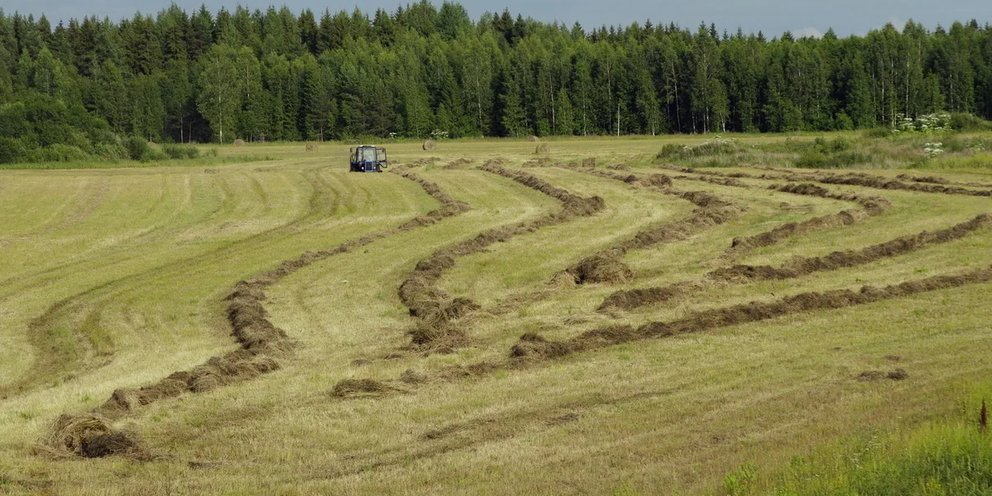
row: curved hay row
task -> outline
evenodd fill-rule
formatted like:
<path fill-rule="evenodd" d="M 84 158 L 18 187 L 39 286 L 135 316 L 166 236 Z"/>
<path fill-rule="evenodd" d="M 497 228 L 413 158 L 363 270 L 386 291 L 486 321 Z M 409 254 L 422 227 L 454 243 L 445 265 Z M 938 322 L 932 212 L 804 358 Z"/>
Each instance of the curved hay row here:
<path fill-rule="evenodd" d="M 192 264 L 208 260 L 235 258 L 242 252 L 256 246 L 258 241 L 298 227 L 312 219 L 331 214 L 335 208 L 322 199 L 336 196 L 332 187 L 312 172 L 303 175 L 311 191 L 307 207 L 290 218 L 284 223 L 223 245 L 176 259 L 110 280 L 67 297 L 52 304 L 29 323 L 29 340 L 37 355 L 30 368 L 15 381 L 0 388 L 0 397 L 15 391 L 19 393 L 33 387 L 49 383 L 53 378 L 81 367 L 89 367 L 95 356 L 113 351 L 107 342 L 97 342 L 87 333 L 78 331 L 89 315 L 95 315 L 87 306 L 101 306 L 107 301 L 110 290 L 119 287 L 142 287 L 149 284 L 148 279 L 164 273 L 185 274 Z M 73 268 L 75 261 L 53 266 L 39 273 L 43 280 L 31 280 L 32 285 L 48 284 L 61 279 L 71 280 L 83 272 Z M 196 217 L 198 223 L 234 210 L 233 200 L 226 200 L 236 196 L 236 191 L 221 182 L 225 200 L 222 206 L 204 216 Z M 71 340 L 58 340 L 59 324 L 60 319 L 71 319 L 79 324 L 64 327 L 74 332 Z M 120 258 L 108 257 L 101 261 L 101 266 L 109 266 L 119 262 Z M 133 239 L 153 236 L 150 231 Z"/>
<path fill-rule="evenodd" d="M 801 222 L 790 222 L 751 236 L 734 238 L 726 256 L 739 256 L 746 252 L 756 248 L 774 245 L 791 237 L 821 230 L 854 224 L 872 216 L 880 215 L 890 207 L 890 203 L 885 198 L 852 194 L 835 193 L 808 183 L 801 184 L 771 185 L 769 189 L 792 194 L 811 196 L 857 203 L 861 208 L 844 210 L 840 212 L 811 218 Z M 702 171 L 682 168 L 677 171 L 695 175 L 695 177 L 685 176 L 674 176 L 678 178 L 692 179 L 719 185 L 751 189 L 756 187 L 739 181 L 740 176 L 755 179 L 772 179 L 768 177 L 759 177 L 736 173 L 724 175 L 711 171 Z M 801 181 L 808 178 L 791 176 L 784 179 Z"/>
<path fill-rule="evenodd" d="M 821 172 L 803 172 L 787 171 L 780 169 L 773 169 L 777 174 L 764 173 L 760 174 L 752 174 L 740 172 L 725 173 L 709 170 L 668 166 L 660 166 L 664 168 L 697 175 L 734 179 L 739 178 L 766 180 L 785 180 L 795 182 L 813 181 L 825 184 L 848 185 L 887 190 L 900 190 L 951 195 L 959 195 L 985 197 L 992 197 L 992 189 L 970 189 L 958 186 L 921 181 L 917 181 L 910 178 L 908 182 L 887 177 L 858 172 L 851 172 L 840 174 Z"/>
<path fill-rule="evenodd" d="M 605 207 L 604 201 L 598 196 L 586 198 L 557 187 L 532 175 L 504 168 L 495 161 L 489 161 L 479 168 L 485 171 L 508 178 L 558 200 L 562 203 L 561 211 L 548 214 L 537 219 L 494 228 L 486 230 L 469 239 L 441 249 L 417 263 L 415 268 L 399 287 L 399 298 L 408 307 L 410 315 L 417 319 L 417 324 L 411 332 L 411 349 L 421 352 L 446 352 L 467 342 L 467 337 L 463 331 L 452 326 L 451 322 L 478 308 L 477 304 L 466 298 L 453 298 L 436 286 L 444 272 L 454 266 L 455 260 L 460 257 L 479 252 L 492 244 L 505 241 L 516 235 L 533 232 L 541 228 L 563 223 L 575 218 L 594 215 Z"/>
<path fill-rule="evenodd" d="M 524 334 L 511 350 L 511 360 L 560 358 L 571 354 L 633 341 L 707 331 L 719 328 L 755 322 L 818 310 L 835 309 L 867 304 L 939 290 L 959 287 L 967 285 L 992 282 L 992 266 L 951 275 L 934 276 L 881 287 L 864 286 L 857 290 L 844 289 L 821 292 L 807 292 L 766 302 L 760 301 L 695 312 L 681 319 L 669 322 L 650 322 L 637 327 L 625 326 L 604 327 L 587 331 L 573 338 L 562 341 L 551 341 L 535 334 Z"/>
<path fill-rule="evenodd" d="M 667 175 L 656 174 L 643 178 L 634 175 L 590 168 L 574 168 L 586 173 L 627 183 L 635 187 L 644 188 L 688 201 L 696 207 L 690 214 L 681 219 L 652 226 L 639 232 L 633 237 L 582 260 L 564 271 L 578 284 L 602 282 L 624 282 L 633 277 L 633 272 L 619 260 L 631 250 L 642 249 L 664 243 L 685 239 L 692 235 L 710 227 L 722 224 L 738 216 L 745 208 L 720 198 L 712 193 L 700 191 L 683 191 L 672 187 L 672 179 Z"/>
<path fill-rule="evenodd" d="M 796 278 L 818 272 L 823 272 L 864 265 L 880 260 L 900 256 L 933 246 L 961 239 L 981 229 L 992 226 L 992 215 L 982 214 L 970 220 L 939 231 L 925 231 L 912 235 L 904 236 L 856 250 L 837 251 L 821 257 L 799 257 L 780 267 L 767 266 L 733 265 L 713 270 L 699 280 L 676 283 L 662 287 L 646 288 L 617 292 L 606 298 L 598 309 L 602 311 L 615 309 L 630 310 L 667 301 L 683 294 L 706 286 L 707 281 L 726 283 L 740 283 L 758 280 L 780 280 Z"/>
<path fill-rule="evenodd" d="M 848 194 L 835 193 L 809 183 L 801 184 L 771 185 L 769 189 L 792 194 L 825 198 L 857 203 L 862 208 L 845 210 L 838 213 L 815 217 L 799 223 L 791 222 L 752 236 L 733 239 L 728 250 L 728 255 L 738 255 L 745 251 L 760 247 L 773 245 L 791 237 L 813 231 L 853 224 L 870 216 L 879 215 L 891 206 L 885 198 Z M 689 282 L 660 287 L 643 288 L 619 291 L 607 297 L 598 309 L 602 311 L 614 308 L 623 309 L 631 309 L 668 300 L 700 284 Z M 755 188 L 732 178 L 702 176 L 702 180 L 726 186 L 746 188 Z M 595 174 L 635 184 L 642 181 L 635 175 L 624 175 L 606 171 L 587 171 Z M 648 178 L 648 184 L 661 182 L 656 178 L 660 177 L 672 181 L 668 176 L 655 174 Z M 692 179 L 685 176 L 675 178 Z"/>
<path fill-rule="evenodd" d="M 285 277 L 311 264 L 355 249 L 392 235 L 432 224 L 468 210 L 469 206 L 450 197 L 436 185 L 409 172 L 399 171 L 400 175 L 419 184 L 425 192 L 440 202 L 441 207 L 411 220 L 395 228 L 376 232 L 342 244 L 332 249 L 308 252 L 296 258 L 282 262 L 275 268 L 252 279 L 239 282 L 227 298 L 227 319 L 240 348 L 211 359 L 189 370 L 179 371 L 151 385 L 135 388 L 122 388 L 114 391 L 111 398 L 88 414 L 60 416 L 47 439 L 43 440 L 37 448 L 38 453 L 57 456 L 103 456 L 121 454 L 143 457 L 147 455 L 132 437 L 111 427 L 110 421 L 158 400 L 174 397 L 184 393 L 209 391 L 220 386 L 250 379 L 281 368 L 278 359 L 288 358 L 294 344 L 285 332 L 270 322 L 262 302 L 266 299 L 265 290 Z"/>

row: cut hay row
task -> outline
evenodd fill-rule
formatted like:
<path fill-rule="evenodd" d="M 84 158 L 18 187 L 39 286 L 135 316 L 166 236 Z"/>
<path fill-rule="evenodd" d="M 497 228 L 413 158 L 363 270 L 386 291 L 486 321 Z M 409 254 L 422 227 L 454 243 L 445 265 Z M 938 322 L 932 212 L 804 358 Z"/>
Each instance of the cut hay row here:
<path fill-rule="evenodd" d="M 739 256 L 748 251 L 761 247 L 771 246 L 792 237 L 822 230 L 851 225 L 883 213 L 892 206 L 886 198 L 853 194 L 836 193 L 808 183 L 791 184 L 768 186 L 771 190 L 798 195 L 811 196 L 855 203 L 859 205 L 860 209 L 847 209 L 840 212 L 816 217 L 800 222 L 790 222 L 776 227 L 770 230 L 750 236 L 734 238 L 727 252 L 727 256 Z"/>
<path fill-rule="evenodd" d="M 626 326 L 603 327 L 587 331 L 573 338 L 561 341 L 548 340 L 539 335 L 531 333 L 524 334 L 511 349 L 511 361 L 542 360 L 560 358 L 576 353 L 639 340 L 667 337 L 713 330 L 719 328 L 767 320 L 790 315 L 862 305 L 939 290 L 948 289 L 969 285 L 992 282 L 992 266 L 951 275 L 934 276 L 881 287 L 864 286 L 857 290 L 844 289 L 821 292 L 807 292 L 767 302 L 759 301 L 696 312 L 678 320 L 667 322 L 649 322 L 638 327 Z"/>
<path fill-rule="evenodd" d="M 886 177 L 857 172 L 852 172 L 840 174 L 821 172 L 800 172 L 780 169 L 774 169 L 777 173 L 752 174 L 740 172 L 727 173 L 693 168 L 685 168 L 670 166 L 660 166 L 664 168 L 697 175 L 735 179 L 742 178 L 764 180 L 784 180 L 794 182 L 812 181 L 825 184 L 846 185 L 888 190 L 900 190 L 938 194 L 992 197 L 992 189 L 970 189 L 958 186 L 915 181 L 907 182 Z"/>
<path fill-rule="evenodd" d="M 726 254 L 729 257 L 738 257 L 751 250 L 761 247 L 771 246 L 794 236 L 802 235 L 817 231 L 850 225 L 881 214 L 891 206 L 887 199 L 879 197 L 850 194 L 833 193 L 823 188 L 807 183 L 798 184 L 772 185 L 769 189 L 792 194 L 819 197 L 857 203 L 862 208 L 856 209 L 847 209 L 837 213 L 815 217 L 799 222 L 790 222 L 777 226 L 773 229 L 750 236 L 734 238 Z M 679 172 L 693 174 L 693 176 L 674 176 L 678 179 L 691 179 L 724 186 L 752 189 L 757 187 L 737 180 L 740 177 L 759 178 L 742 174 L 719 175 L 710 171 L 700 171 L 695 169 L 679 168 Z M 803 179 L 795 176 L 790 179 Z"/>
<path fill-rule="evenodd" d="M 692 235 L 708 228 L 722 224 L 738 216 L 745 208 L 710 193 L 699 191 L 683 191 L 672 187 L 672 179 L 666 175 L 656 174 L 643 178 L 633 175 L 626 175 L 610 171 L 590 168 L 582 168 L 577 170 L 590 174 L 620 181 L 635 187 L 646 188 L 663 194 L 680 198 L 693 204 L 696 208 L 685 217 L 676 221 L 662 223 L 643 230 L 633 236 L 582 260 L 576 264 L 566 269 L 564 273 L 571 277 L 576 284 L 615 282 L 626 282 L 635 275 L 621 260 L 630 250 L 642 249 L 661 244 L 686 239 Z"/>
<path fill-rule="evenodd" d="M 270 321 L 263 305 L 266 289 L 285 277 L 307 266 L 335 255 L 342 254 L 395 234 L 426 226 L 468 210 L 469 206 L 452 198 L 435 184 L 408 172 L 398 171 L 401 176 L 418 184 L 428 194 L 440 202 L 440 207 L 392 229 L 376 232 L 344 243 L 332 249 L 307 252 L 251 279 L 239 282 L 225 300 L 229 303 L 226 310 L 228 322 L 240 348 L 213 358 L 189 370 L 179 371 L 153 384 L 136 388 L 121 388 L 114 391 L 111 398 L 88 414 L 76 415 L 63 414 L 55 423 L 49 436 L 36 446 L 37 452 L 53 456 L 72 456 L 97 457 L 117 454 L 144 458 L 147 453 L 132 435 L 113 429 L 110 422 L 141 407 L 162 399 L 175 397 L 185 393 L 206 392 L 221 386 L 254 378 L 280 368 L 279 360 L 289 357 L 294 343 L 285 332 Z"/>
<path fill-rule="evenodd" d="M 479 305 L 466 298 L 453 298 L 438 287 L 438 282 L 446 270 L 453 267 L 457 258 L 479 252 L 497 242 L 504 242 L 516 235 L 533 232 L 539 229 L 569 221 L 577 217 L 590 216 L 602 210 L 606 206 L 601 198 L 597 196 L 586 198 L 557 187 L 532 175 L 503 168 L 497 161 L 489 161 L 479 168 L 485 171 L 508 178 L 560 201 L 563 208 L 558 212 L 550 213 L 535 220 L 522 222 L 486 230 L 469 239 L 441 249 L 417 263 L 413 271 L 399 287 L 399 297 L 417 322 L 410 334 L 411 338 L 410 350 L 426 353 L 447 352 L 467 343 L 467 335 L 461 330 L 452 325 L 452 321 L 459 319 L 468 312 L 479 309 Z"/>
<path fill-rule="evenodd" d="M 904 236 L 857 250 L 837 251 L 821 257 L 799 257 L 780 267 L 767 266 L 735 265 L 720 268 L 708 273 L 700 280 L 675 283 L 664 287 L 645 288 L 616 292 L 607 297 L 599 308 L 600 311 L 619 310 L 630 310 L 664 302 L 696 289 L 706 287 L 708 281 L 727 283 L 740 283 L 758 280 L 780 280 L 796 278 L 818 272 L 823 272 L 865 265 L 884 259 L 897 257 L 929 247 L 961 239 L 981 229 L 992 226 L 992 215 L 982 214 L 970 220 L 939 231 L 923 231 L 914 235 Z"/>
<path fill-rule="evenodd" d="M 857 203 L 861 208 L 844 210 L 840 212 L 816 217 L 800 222 L 790 222 L 752 236 L 736 237 L 732 240 L 726 253 L 727 257 L 736 257 L 755 248 L 774 245 L 792 237 L 820 230 L 850 225 L 870 217 L 879 215 L 891 207 L 890 203 L 885 198 L 845 193 L 835 193 L 821 187 L 807 183 L 796 184 L 772 185 L 767 189 L 798 195 L 824 198 Z M 702 281 L 689 281 L 671 284 L 663 287 L 652 287 L 618 291 L 608 296 L 599 307 L 600 312 L 615 309 L 630 310 L 666 301 L 702 286 Z M 699 179 L 727 186 L 755 189 L 755 187 L 741 182 L 734 177 L 721 177 L 710 175 L 701 175 Z M 682 176 L 688 179 L 694 178 Z"/>
<path fill-rule="evenodd" d="M 895 179 L 912 183 L 918 183 L 949 186 L 958 186 L 970 188 L 985 189 L 992 189 L 992 183 L 981 182 L 977 181 L 957 181 L 935 176 L 923 176 L 913 175 L 906 173 L 902 173 L 895 176 Z M 818 171 L 792 168 L 786 168 L 769 166 L 755 167 L 763 170 L 794 174 L 816 175 L 823 173 Z M 862 175 L 884 181 L 892 179 L 882 176 L 851 172 L 851 174 Z"/>
<path fill-rule="evenodd" d="M 992 189 L 992 184 L 980 182 L 951 181 L 937 176 L 916 176 L 904 173 L 896 176 L 897 179 L 913 182 L 944 185 L 952 185 L 976 188 L 988 188 Z"/>

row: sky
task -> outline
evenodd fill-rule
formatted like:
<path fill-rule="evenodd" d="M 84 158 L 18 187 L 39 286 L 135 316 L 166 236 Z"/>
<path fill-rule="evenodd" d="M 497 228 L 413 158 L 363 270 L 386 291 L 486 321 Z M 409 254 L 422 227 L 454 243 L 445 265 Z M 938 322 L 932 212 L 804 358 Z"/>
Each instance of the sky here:
<path fill-rule="evenodd" d="M 724 0 L 571 0 L 530 1 L 526 0 L 460 0 L 474 20 L 487 11 L 500 12 L 504 9 L 543 21 L 558 21 L 570 26 L 576 21 L 588 29 L 604 25 L 627 25 L 635 21 L 642 23 L 647 19 L 657 24 L 673 22 L 684 27 L 696 28 L 700 22 L 715 23 L 719 30 L 733 32 L 740 28 L 747 32 L 761 31 L 772 37 L 790 30 L 793 34 L 817 36 L 831 28 L 839 35 L 862 34 L 891 22 L 898 27 L 911 19 L 931 29 L 939 25 L 948 26 L 956 20 L 965 21 L 976 18 L 981 24 L 992 23 L 992 0 Z M 154 14 L 171 4 L 170 0 L 92 0 L 71 2 L 64 0 L 0 0 L 0 7 L 5 13 L 46 14 L 53 26 L 61 19 L 80 18 L 87 15 L 107 16 L 116 21 L 138 12 Z M 408 0 L 375 0 L 360 2 L 345 0 L 174 0 L 176 4 L 188 11 L 196 10 L 203 3 L 213 12 L 225 5 L 229 10 L 239 4 L 264 10 L 270 5 L 287 6 L 296 13 L 307 7 L 319 14 L 325 10 L 352 10 L 357 6 L 371 15 L 378 7 L 393 11 Z"/>

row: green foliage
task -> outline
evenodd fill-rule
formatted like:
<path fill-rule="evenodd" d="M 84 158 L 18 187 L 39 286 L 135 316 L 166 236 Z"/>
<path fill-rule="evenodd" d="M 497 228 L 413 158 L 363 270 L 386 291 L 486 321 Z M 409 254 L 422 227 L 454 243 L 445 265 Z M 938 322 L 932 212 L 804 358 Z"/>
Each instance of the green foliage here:
<path fill-rule="evenodd" d="M 972 114 L 963 113 L 957 112 L 959 113 L 952 113 L 950 117 L 950 127 L 957 131 L 987 131 L 992 130 L 992 122 L 978 117 Z"/>
<path fill-rule="evenodd" d="M 657 158 L 663 159 L 686 160 L 695 158 L 728 155 L 740 152 L 742 148 L 737 141 L 730 139 L 717 139 L 694 146 L 690 146 L 675 144 L 666 144 L 658 154 Z"/>
<path fill-rule="evenodd" d="M 788 131 L 917 128 L 921 117 L 950 111 L 952 126 L 959 130 L 988 130 L 992 110 L 992 28 L 971 23 L 932 32 L 911 21 L 899 30 L 890 25 L 862 36 L 794 39 L 791 34 L 771 38 L 742 32 L 721 36 L 713 25 L 691 30 L 670 26 L 638 25 L 588 30 L 515 17 L 508 11 L 473 21 L 459 4 L 421 2 L 393 12 L 325 12 L 319 19 L 308 9 L 296 15 L 285 7 L 252 12 L 244 6 L 212 15 L 205 7 L 190 15 L 174 4 L 155 17 L 139 14 L 119 23 L 87 19 L 56 30 L 34 19 L 0 14 L 0 24 L 12 23 L 22 28 L 6 31 L 0 47 L 0 104 L 34 92 L 83 110 L 109 124 L 113 132 L 162 142 L 304 140 L 367 136 L 425 137 L 433 128 L 448 131 L 451 137 Z M 57 141 L 94 153 L 82 142 Z M 25 141 L 27 148 L 47 145 Z"/>
<path fill-rule="evenodd" d="M 71 162 L 84 160 L 90 157 L 88 153 L 76 146 L 57 143 L 29 151 L 24 157 L 25 161 L 30 162 Z"/>
<path fill-rule="evenodd" d="M 79 106 L 69 106 L 54 97 L 31 91 L 23 95 L 15 102 L 0 105 L 0 163 L 11 163 L 21 161 L 65 161 L 89 157 L 97 150 L 110 146 L 115 142 L 115 138 L 104 121 L 92 116 Z"/>
<path fill-rule="evenodd" d="M 164 144 L 161 148 L 163 153 L 170 159 L 190 159 L 199 157 L 200 153 L 199 149 L 192 145 Z M 216 150 L 212 151 L 216 154 Z"/>
<path fill-rule="evenodd" d="M 755 481 L 757 469 L 753 464 L 746 464 L 735 471 L 729 474 L 724 477 L 724 488 L 728 495 L 733 496 L 741 496 L 751 494 L 752 487 Z"/>
<path fill-rule="evenodd" d="M 924 427 L 914 432 L 905 439 L 866 439 L 827 460 L 796 459 L 774 493 L 781 495 L 809 495 L 868 494 L 880 496 L 935 495 L 983 495 L 992 493 L 992 444 L 988 435 L 980 432 L 976 425 L 947 424 Z"/>
<path fill-rule="evenodd" d="M 151 147 L 146 139 L 135 136 L 132 136 L 125 139 L 123 143 L 128 155 L 128 158 L 132 160 L 142 160 L 150 154 Z"/>

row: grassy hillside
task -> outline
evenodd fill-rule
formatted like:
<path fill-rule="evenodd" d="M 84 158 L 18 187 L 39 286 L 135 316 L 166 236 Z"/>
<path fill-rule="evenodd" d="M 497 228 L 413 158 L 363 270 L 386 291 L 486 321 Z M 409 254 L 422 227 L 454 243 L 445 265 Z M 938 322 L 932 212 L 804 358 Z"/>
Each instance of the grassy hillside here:
<path fill-rule="evenodd" d="M 992 371 L 987 307 L 992 296 L 992 165 L 986 151 L 963 147 L 932 159 L 912 139 L 860 142 L 869 138 L 844 133 L 826 138 L 848 140 L 869 156 L 856 170 L 793 169 L 817 136 L 736 136 L 732 147 L 705 154 L 666 151 L 711 145 L 712 138 L 604 138 L 549 141 L 550 153 L 535 154 L 536 142 L 502 140 L 442 141 L 436 151 L 423 152 L 418 143 L 388 143 L 393 170 L 403 174 L 348 174 L 346 144 L 305 151 L 303 143 L 222 147 L 216 162 L 163 168 L 0 170 L 0 492 L 54 494 L 744 493 L 745 491 L 809 494 L 823 489 L 796 483 L 853 438 L 889 435 L 955 414 L 975 418 L 975 385 Z M 77 444 L 52 443 L 53 425 L 61 414 L 99 413 L 95 427 L 127 441 L 118 456 L 83 458 L 88 435 L 77 431 Z M 809 471 L 789 464 L 796 456 L 819 464 Z M 272 159 L 246 163 L 228 157 L 253 155 Z M 960 138 L 984 143 L 986 134 Z"/>

